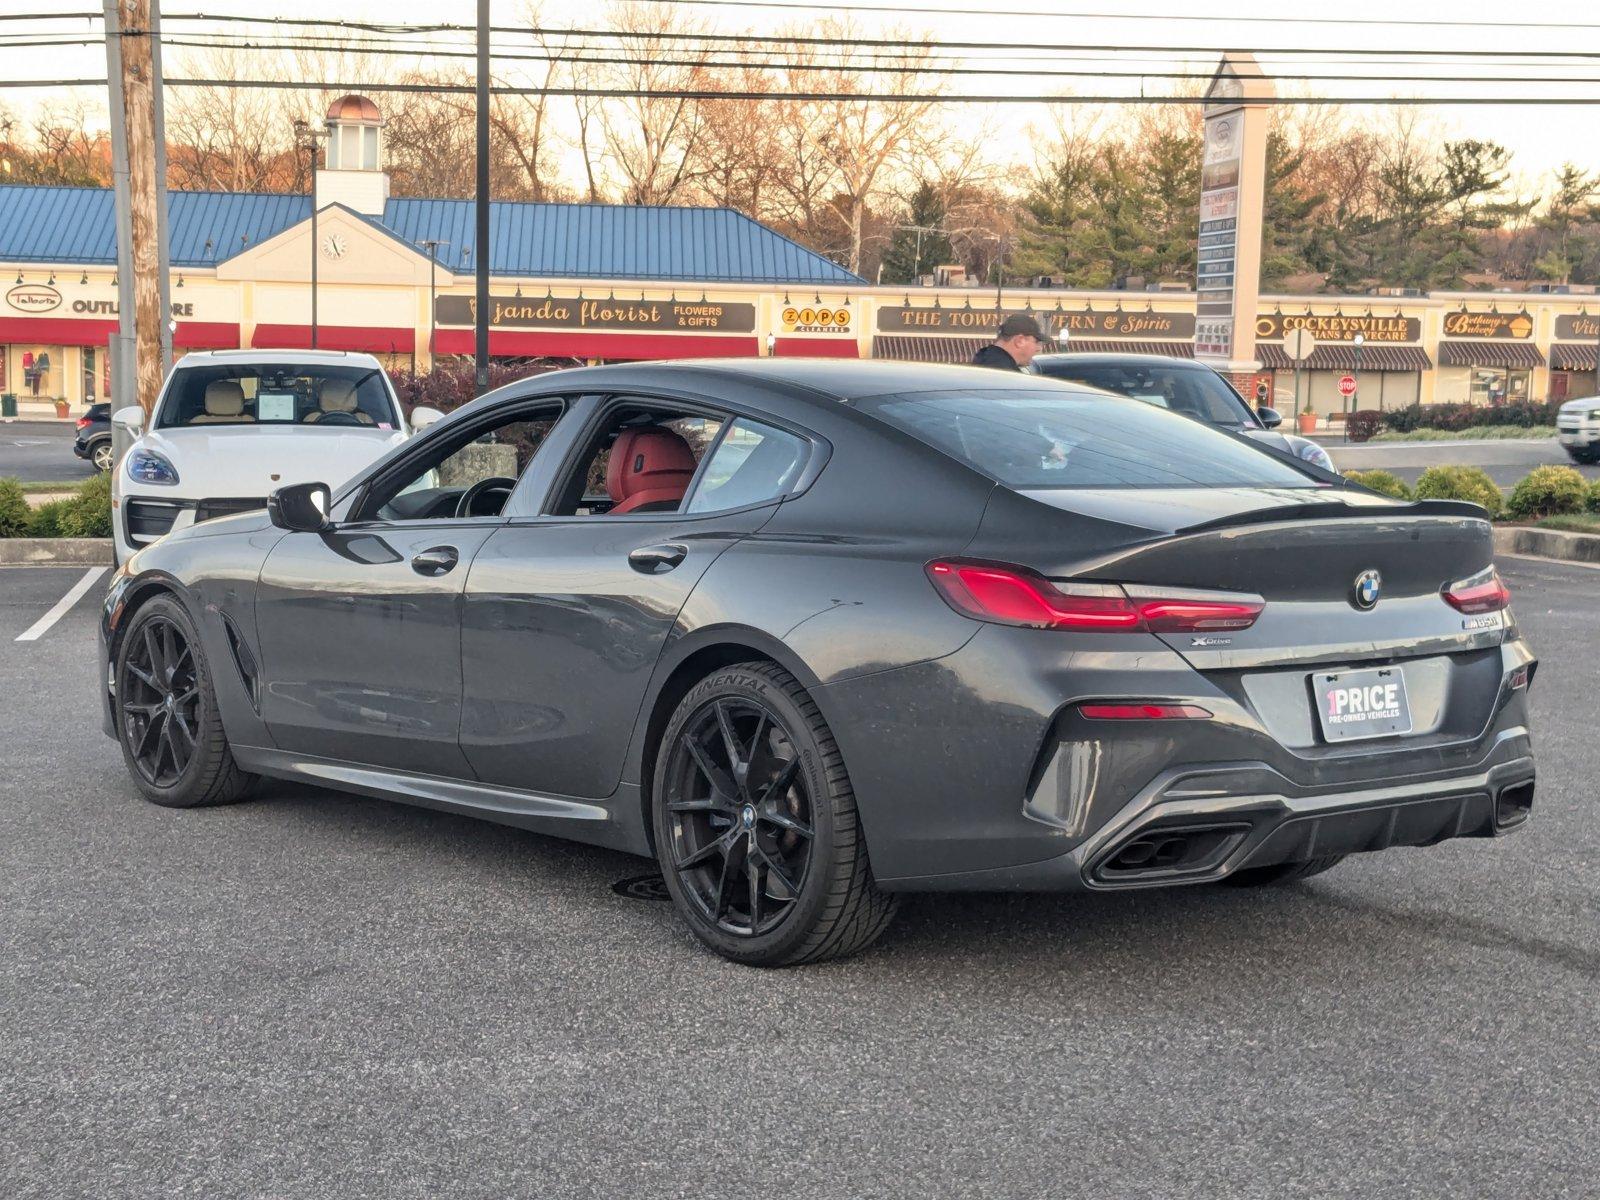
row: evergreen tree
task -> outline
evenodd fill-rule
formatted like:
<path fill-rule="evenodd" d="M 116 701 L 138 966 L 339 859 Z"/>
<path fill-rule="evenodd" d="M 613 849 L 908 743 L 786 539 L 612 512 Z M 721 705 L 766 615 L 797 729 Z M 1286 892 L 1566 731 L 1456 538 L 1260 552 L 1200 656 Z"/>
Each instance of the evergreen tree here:
<path fill-rule="evenodd" d="M 950 239 L 943 231 L 947 205 L 933 184 L 925 180 L 918 184 L 896 224 L 896 229 L 882 258 L 882 282 L 904 284 L 914 283 L 919 276 L 932 273 L 935 267 L 953 262 L 953 252 Z"/>

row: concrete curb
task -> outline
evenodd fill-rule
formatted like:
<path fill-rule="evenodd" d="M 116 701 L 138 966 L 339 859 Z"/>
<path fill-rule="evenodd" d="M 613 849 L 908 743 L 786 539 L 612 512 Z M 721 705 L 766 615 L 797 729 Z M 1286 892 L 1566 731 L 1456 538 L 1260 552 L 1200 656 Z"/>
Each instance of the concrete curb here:
<path fill-rule="evenodd" d="M 1576 562 L 1600 564 L 1600 535 L 1525 527 L 1496 527 L 1493 533 L 1496 554 L 1521 555 Z"/>
<path fill-rule="evenodd" d="M 53 564 L 110 565 L 114 563 L 112 539 L 85 538 L 81 539 L 57 538 L 11 538 L 0 540 L 0 565 L 48 565 Z"/>

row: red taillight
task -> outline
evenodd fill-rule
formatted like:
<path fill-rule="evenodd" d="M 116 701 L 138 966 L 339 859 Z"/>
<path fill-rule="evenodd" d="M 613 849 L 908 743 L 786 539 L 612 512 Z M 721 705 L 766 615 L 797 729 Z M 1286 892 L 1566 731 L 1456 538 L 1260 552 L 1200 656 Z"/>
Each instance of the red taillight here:
<path fill-rule="evenodd" d="M 1136 720 L 1209 719 L 1212 715 L 1209 711 L 1199 706 L 1182 704 L 1136 703 L 1079 704 L 1078 710 L 1085 718 L 1096 720 Z"/>
<path fill-rule="evenodd" d="M 1242 600 L 1236 601 L 1175 599 L 1137 599 L 1136 604 L 1149 629 L 1154 632 L 1190 632 L 1246 629 L 1250 627 L 1263 610 L 1264 602 Z"/>
<path fill-rule="evenodd" d="M 1032 573 L 1019 569 L 977 564 L 935 562 L 928 565 L 928 574 L 938 590 L 957 610 L 984 621 L 1039 628 L 1093 630 L 1141 630 L 1143 621 L 1127 595 L 1113 585 L 1092 585 L 1069 592 Z"/>
<path fill-rule="evenodd" d="M 1478 614 L 1494 612 L 1506 608 L 1510 602 L 1510 593 L 1493 566 L 1471 577 L 1447 585 L 1441 594 L 1448 604 L 1465 614 Z"/>
<path fill-rule="evenodd" d="M 82 429 L 91 424 L 91 419 L 87 416 L 80 416 L 76 421 L 76 428 Z"/>
<path fill-rule="evenodd" d="M 1252 625 L 1264 608 L 1263 601 L 1240 597 L 1213 598 L 1137 588 L 1133 595 L 1117 584 L 1093 583 L 1057 584 L 1025 568 L 996 564 L 936 561 L 926 567 L 930 578 L 943 597 L 957 610 L 979 620 L 1034 628 L 1123 632 L 1192 632 L 1245 629 Z"/>

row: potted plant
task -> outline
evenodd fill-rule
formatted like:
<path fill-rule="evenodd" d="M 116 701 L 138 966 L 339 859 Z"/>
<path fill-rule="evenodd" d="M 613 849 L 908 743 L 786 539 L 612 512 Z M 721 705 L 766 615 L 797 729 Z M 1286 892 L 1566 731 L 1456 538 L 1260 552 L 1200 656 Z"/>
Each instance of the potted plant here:
<path fill-rule="evenodd" d="M 57 417 L 64 419 L 70 415 L 70 407 L 68 401 L 64 398 L 55 398 L 54 403 Z"/>
<path fill-rule="evenodd" d="M 1302 435 L 1314 434 L 1318 426 L 1318 417 L 1312 410 L 1301 411 L 1297 418 L 1298 432 Z"/>

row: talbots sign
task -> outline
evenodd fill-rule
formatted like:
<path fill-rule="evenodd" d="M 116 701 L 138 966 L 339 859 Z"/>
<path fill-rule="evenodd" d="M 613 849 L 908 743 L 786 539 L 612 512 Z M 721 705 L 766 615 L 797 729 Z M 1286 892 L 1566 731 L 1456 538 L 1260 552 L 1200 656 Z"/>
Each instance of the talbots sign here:
<path fill-rule="evenodd" d="M 51 311 L 59 307 L 62 301 L 61 293 L 54 287 L 42 284 L 20 284 L 11 288 L 6 294 L 7 305 L 20 312 L 37 314 Z"/>
<path fill-rule="evenodd" d="M 626 301 L 563 297 L 528 298 L 497 296 L 490 299 L 489 324 L 493 327 L 522 328 L 568 328 L 589 330 L 715 332 L 752 333 L 756 324 L 754 304 L 674 300 Z M 449 295 L 436 298 L 436 323 L 448 326 L 473 326 L 477 308 L 474 297 Z"/>

